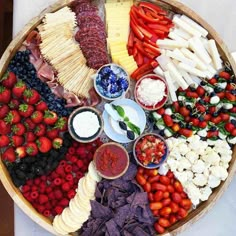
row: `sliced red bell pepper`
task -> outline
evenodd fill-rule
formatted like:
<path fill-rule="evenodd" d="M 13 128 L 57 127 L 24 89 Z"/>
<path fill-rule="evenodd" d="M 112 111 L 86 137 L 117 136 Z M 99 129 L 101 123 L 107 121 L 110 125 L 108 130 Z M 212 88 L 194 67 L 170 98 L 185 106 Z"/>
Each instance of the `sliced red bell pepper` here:
<path fill-rule="evenodd" d="M 142 33 L 144 36 L 150 39 L 151 39 L 153 35 L 152 34 L 152 33 L 140 26 L 138 26 L 138 28 Z"/>
<path fill-rule="evenodd" d="M 149 44 L 150 44 L 155 47 L 158 47 L 155 40 L 155 42 L 154 42 L 150 40 L 145 37 L 144 36 L 144 41 Z"/>
<path fill-rule="evenodd" d="M 135 44 L 134 43 L 133 51 L 133 55 L 135 58 L 136 54 L 137 56 L 138 50 Z"/>
<path fill-rule="evenodd" d="M 146 53 L 147 56 L 151 59 L 155 59 L 156 56 L 157 58 L 157 54 L 155 54 L 148 48 L 144 47 L 144 49 Z"/>
<path fill-rule="evenodd" d="M 149 58 L 145 56 L 144 55 L 143 61 L 144 59 L 144 63 L 150 63 L 152 60 Z"/>
<path fill-rule="evenodd" d="M 154 29 L 156 30 L 153 30 L 157 35 L 161 37 L 165 37 L 165 32 L 164 32 L 160 30 Z"/>
<path fill-rule="evenodd" d="M 155 60 L 151 61 L 150 63 L 154 69 L 160 64 Z"/>
<path fill-rule="evenodd" d="M 146 25 L 152 29 L 156 29 L 167 33 L 169 32 L 169 28 L 171 28 L 166 25 L 152 24 L 148 24 Z"/>
<path fill-rule="evenodd" d="M 137 55 L 135 59 L 136 62 L 139 67 L 143 65 L 144 61 L 143 62 L 143 57 L 141 53 L 137 53 Z"/>
<path fill-rule="evenodd" d="M 147 64 L 143 64 L 141 67 L 137 68 L 131 75 L 131 78 L 136 79 L 138 78 L 136 77 L 140 77 L 140 75 L 142 75 L 148 71 L 152 70 L 153 69 L 150 63 L 145 63 Z"/>
<path fill-rule="evenodd" d="M 136 24 L 131 20 L 130 23 L 131 28 L 134 34 L 138 39 L 142 40 L 144 37 L 143 33 L 142 33 Z"/>
<path fill-rule="evenodd" d="M 154 4 L 147 2 L 140 2 L 139 6 L 142 7 L 146 8 L 150 10 L 163 15 L 167 15 L 167 12 L 162 9 L 158 6 Z"/>
<path fill-rule="evenodd" d="M 132 48 L 134 44 L 134 34 L 132 30 L 130 30 L 128 40 L 127 46 Z"/>
<path fill-rule="evenodd" d="M 160 51 L 158 47 L 157 46 L 157 45 L 154 46 L 146 42 L 143 42 L 143 47 L 146 48 L 150 49 L 153 54 L 160 54 Z"/>
<path fill-rule="evenodd" d="M 133 55 L 133 48 L 129 47 L 128 47 L 127 51 L 128 49 L 128 54 L 129 56 Z"/>
<path fill-rule="evenodd" d="M 150 13 L 148 14 L 152 16 L 152 17 L 156 19 L 163 20 L 165 16 L 161 15 L 158 15 L 157 13 L 150 11 L 146 13 Z"/>

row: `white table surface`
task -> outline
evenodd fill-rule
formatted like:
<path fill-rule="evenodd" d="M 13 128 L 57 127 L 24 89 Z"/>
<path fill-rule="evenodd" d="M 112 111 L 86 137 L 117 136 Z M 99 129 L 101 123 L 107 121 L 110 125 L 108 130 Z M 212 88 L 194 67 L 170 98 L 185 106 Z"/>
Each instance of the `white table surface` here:
<path fill-rule="evenodd" d="M 236 217 L 236 200 L 235 196 L 236 182 L 236 177 L 234 179 L 225 193 L 212 209 L 196 223 L 179 235 L 182 236 L 236 236 L 236 225 L 235 221 Z M 206 20 L 210 24 L 212 25 L 221 36 L 228 46 L 228 47 L 231 52 L 236 51 L 236 8 L 235 0 L 223 0 L 219 1 L 211 0 L 204 1 L 194 0 L 179 0 L 191 8 Z M 14 35 L 33 17 L 38 14 L 49 5 L 56 0 L 14 0 L 13 34 Z M 51 236 L 51 234 L 46 231 L 35 223 L 16 206 L 15 207 L 15 236 Z M 236 60 L 236 52 L 234 54 Z"/>

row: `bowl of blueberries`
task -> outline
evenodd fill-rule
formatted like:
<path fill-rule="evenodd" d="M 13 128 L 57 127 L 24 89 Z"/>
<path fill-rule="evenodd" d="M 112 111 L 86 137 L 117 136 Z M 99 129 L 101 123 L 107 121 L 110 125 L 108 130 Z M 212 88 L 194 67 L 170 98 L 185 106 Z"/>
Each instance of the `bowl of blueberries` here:
<path fill-rule="evenodd" d="M 98 69 L 97 73 L 94 76 L 94 87 L 97 93 L 103 98 L 110 101 L 115 100 L 119 98 L 123 98 L 128 90 L 129 89 L 130 81 L 128 73 L 120 66 L 116 64 L 112 63 L 105 65 Z"/>

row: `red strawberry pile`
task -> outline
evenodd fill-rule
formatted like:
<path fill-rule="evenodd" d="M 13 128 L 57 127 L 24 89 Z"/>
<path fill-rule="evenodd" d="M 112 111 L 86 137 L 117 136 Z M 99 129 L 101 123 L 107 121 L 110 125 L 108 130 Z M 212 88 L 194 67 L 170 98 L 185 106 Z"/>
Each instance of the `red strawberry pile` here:
<path fill-rule="evenodd" d="M 102 143 L 99 139 L 93 142 L 85 144 L 79 143 L 74 141 L 71 147 L 69 147 L 67 152 L 65 155 L 65 160 L 61 160 L 59 164 L 55 170 L 48 175 L 44 175 L 33 180 L 28 180 L 25 185 L 21 187 L 21 191 L 23 195 L 34 207 L 37 211 L 47 217 L 54 216 L 62 213 L 63 209 L 69 205 L 69 201 L 75 196 L 77 186 L 80 178 L 82 178 L 87 171 L 88 170 L 88 166 L 93 157 L 93 155 L 96 150 Z"/>
<path fill-rule="evenodd" d="M 53 148 L 60 148 L 62 144 L 62 140 L 59 134 L 67 129 L 67 119 L 64 117 L 58 117 L 56 113 L 48 110 L 47 104 L 42 100 L 40 95 L 36 90 L 27 88 L 26 84 L 20 80 L 18 80 L 13 72 L 9 72 L 2 78 L 0 86 L 0 148 L 2 148 L 2 159 L 9 162 L 13 162 L 18 158 L 23 158 L 28 155 L 33 156 L 37 155 L 39 153 L 45 153 L 49 151 Z"/>
<path fill-rule="evenodd" d="M 178 221 L 184 218 L 188 215 L 188 211 L 192 208 L 192 203 L 185 193 L 181 184 L 174 176 L 174 175 L 170 170 L 165 176 L 159 175 L 157 169 L 150 170 L 139 167 L 136 177 L 137 182 L 143 187 L 144 191 L 148 193 L 148 197 L 150 204 L 150 208 L 154 216 L 158 218 L 154 226 L 155 230 L 160 234 L 164 233 L 165 229 L 169 227 Z"/>

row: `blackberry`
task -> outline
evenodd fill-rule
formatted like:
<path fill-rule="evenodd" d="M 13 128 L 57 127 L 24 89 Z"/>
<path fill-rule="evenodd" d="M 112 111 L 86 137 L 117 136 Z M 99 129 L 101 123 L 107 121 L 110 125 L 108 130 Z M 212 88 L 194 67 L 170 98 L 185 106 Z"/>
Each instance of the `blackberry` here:
<path fill-rule="evenodd" d="M 52 163 L 51 170 L 57 169 L 55 168 L 58 166 L 59 162 L 58 161 L 55 161 Z"/>
<path fill-rule="evenodd" d="M 58 152 L 54 149 L 53 148 L 50 152 L 51 157 L 56 158 L 58 156 Z"/>
<path fill-rule="evenodd" d="M 24 163 L 23 163 L 19 165 L 19 169 L 22 171 L 25 171 L 27 169 L 27 165 Z"/>
<path fill-rule="evenodd" d="M 31 172 L 30 172 L 26 174 L 27 178 L 27 179 L 31 179 L 35 178 L 35 174 Z"/>
<path fill-rule="evenodd" d="M 42 168 L 43 167 L 37 166 L 35 169 L 35 171 L 36 175 L 40 176 L 44 174 L 44 172 Z"/>
<path fill-rule="evenodd" d="M 67 147 L 67 148 L 71 146 L 71 141 L 67 139 L 64 139 L 63 142 L 63 146 Z"/>
<path fill-rule="evenodd" d="M 64 155 L 65 153 L 66 155 L 67 149 L 67 148 L 62 146 L 59 150 L 59 153 Z"/>
<path fill-rule="evenodd" d="M 26 176 L 24 172 L 18 169 L 18 170 L 15 171 L 18 178 L 21 179 L 26 179 Z"/>

